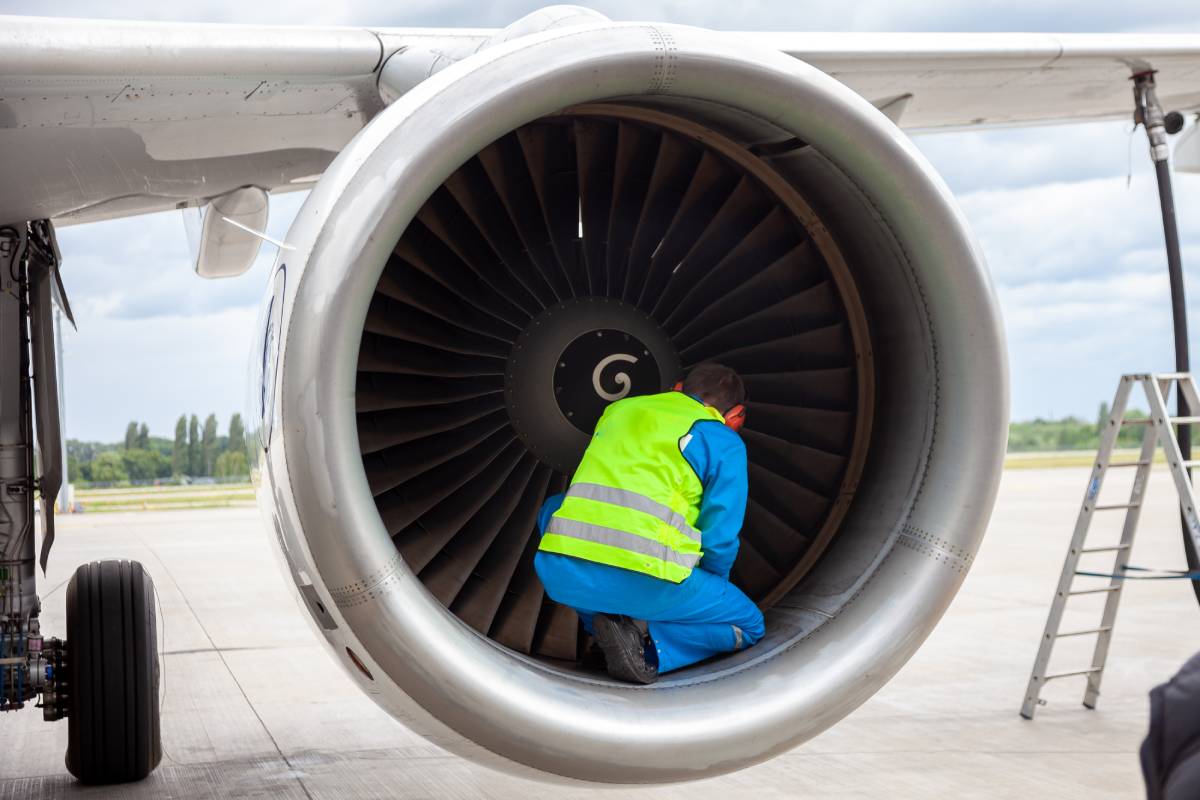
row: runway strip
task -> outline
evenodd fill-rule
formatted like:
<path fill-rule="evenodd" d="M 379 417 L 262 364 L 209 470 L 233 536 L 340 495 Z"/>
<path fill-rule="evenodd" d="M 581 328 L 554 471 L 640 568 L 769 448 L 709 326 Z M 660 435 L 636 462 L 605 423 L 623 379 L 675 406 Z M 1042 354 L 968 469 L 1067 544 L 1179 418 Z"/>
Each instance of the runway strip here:
<path fill-rule="evenodd" d="M 50 636 L 64 632 L 62 586 L 79 562 L 120 556 L 142 560 L 156 580 L 165 617 L 163 738 L 166 755 L 160 769 L 142 784 L 85 792 L 90 797 L 137 798 L 547 798 L 847 798 L 1132 798 L 1142 793 L 1136 750 L 1146 729 L 1148 688 L 1168 677 L 1200 644 L 1200 613 L 1184 581 L 1141 581 L 1125 591 L 1098 710 L 1081 708 L 1082 682 L 1056 681 L 1042 695 L 1049 701 L 1033 723 L 1018 718 L 1018 709 L 1087 475 L 1086 468 L 1006 471 L 996 517 L 964 589 L 938 629 L 894 681 L 841 724 L 791 753 L 731 776 L 690 785 L 644 789 L 563 787 L 502 775 L 447 754 L 398 725 L 357 690 L 315 640 L 284 584 L 254 508 L 62 516 L 47 581 L 42 629 Z M 79 791 L 63 766 L 67 723 L 43 723 L 38 709 L 0 716 L 0 799 L 69 797 Z M 1164 469 L 1153 475 L 1132 563 L 1162 567 L 1183 565 L 1174 494 Z M 1065 670 L 1090 658 L 1090 642 L 1066 639 L 1057 651 L 1055 664 Z M 1098 619 L 1100 600 L 1082 599 L 1063 627 L 1091 627 Z M 1116 472 L 1105 490 L 1120 494 Z M 1114 540 L 1120 519 L 1106 523 Z"/>

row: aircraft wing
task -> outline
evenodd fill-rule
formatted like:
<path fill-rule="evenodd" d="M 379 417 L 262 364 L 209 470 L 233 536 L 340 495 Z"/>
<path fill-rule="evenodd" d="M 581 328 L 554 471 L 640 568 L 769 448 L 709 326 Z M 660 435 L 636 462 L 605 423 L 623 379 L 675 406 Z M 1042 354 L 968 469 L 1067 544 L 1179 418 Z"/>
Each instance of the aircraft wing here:
<path fill-rule="evenodd" d="M 897 122 L 905 129 L 941 129 L 1132 117 L 1131 75 L 1156 69 L 1159 98 L 1167 110 L 1200 110 L 1200 34 L 1168 35 L 1050 34 L 756 33 L 742 34 L 761 46 L 779 49 L 824 70 L 882 108 L 889 103 L 905 104 Z"/>
<path fill-rule="evenodd" d="M 475 29 L 323 28 L 102 21 L 8 16 L 0 32 L 0 172 L 11 188 L 0 197 L 0 222 L 49 217 L 66 224 L 193 205 L 249 185 L 275 192 L 307 188 L 358 130 L 385 106 L 376 83 L 381 64 L 396 51 L 419 46 L 458 60 L 481 48 L 496 31 Z M 779 49 L 831 74 L 883 109 L 906 129 L 920 130 L 1125 117 L 1132 113 L 1129 76 L 1148 69 L 1158 70 L 1159 95 L 1167 109 L 1200 110 L 1200 35 L 1145 35 L 736 33 L 754 46 Z"/>

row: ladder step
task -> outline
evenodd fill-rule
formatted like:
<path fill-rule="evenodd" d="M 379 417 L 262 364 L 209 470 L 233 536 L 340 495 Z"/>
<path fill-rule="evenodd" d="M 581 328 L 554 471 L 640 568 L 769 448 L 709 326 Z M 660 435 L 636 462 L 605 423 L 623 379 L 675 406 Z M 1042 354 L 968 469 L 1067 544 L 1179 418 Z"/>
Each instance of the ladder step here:
<path fill-rule="evenodd" d="M 1120 544 L 1120 545 L 1089 548 L 1085 548 L 1080 551 L 1081 554 L 1108 552 L 1126 550 L 1130 548 L 1130 544 Z"/>
<path fill-rule="evenodd" d="M 1132 504 L 1119 504 L 1097 505 L 1092 508 L 1095 511 L 1126 509 L 1136 508 L 1140 506 L 1140 503 L 1134 503 Z"/>
<path fill-rule="evenodd" d="M 1108 593 L 1120 591 L 1121 587 L 1120 585 L 1099 588 L 1074 591 L 1068 592 L 1068 596 L 1085 595 L 1103 593 Z"/>
<path fill-rule="evenodd" d="M 1107 464 L 1108 468 L 1135 467 L 1149 465 L 1153 462 L 1148 460 L 1140 460 L 1136 461 L 1120 462 Z"/>
<path fill-rule="evenodd" d="M 1091 674 L 1101 672 L 1103 668 L 1094 668 L 1047 675 L 1042 677 L 1042 681 L 1044 682 L 1059 678 L 1070 677 L 1074 676 Z"/>
<path fill-rule="evenodd" d="M 1173 373 L 1163 373 L 1155 374 L 1151 377 L 1158 380 L 1191 380 L 1191 373 L 1185 372 L 1175 372 Z"/>
<path fill-rule="evenodd" d="M 1174 424 L 1191 424 L 1200 423 L 1200 416 L 1185 416 L 1181 417 L 1174 417 L 1170 418 L 1170 422 Z"/>
<path fill-rule="evenodd" d="M 1055 638 L 1060 638 L 1101 633 L 1112 631 L 1112 626 L 1099 627 L 1099 628 L 1066 632 L 1067 633 L 1059 633 L 1055 635 Z"/>
<path fill-rule="evenodd" d="M 1134 419 L 1122 419 L 1120 424 L 1127 425 L 1148 425 L 1153 423 L 1153 420 L 1149 418 L 1138 418 Z"/>
<path fill-rule="evenodd" d="M 1189 460 L 1185 461 L 1181 461 L 1180 465 L 1185 468 L 1189 468 L 1193 467 L 1200 466 L 1200 460 Z"/>

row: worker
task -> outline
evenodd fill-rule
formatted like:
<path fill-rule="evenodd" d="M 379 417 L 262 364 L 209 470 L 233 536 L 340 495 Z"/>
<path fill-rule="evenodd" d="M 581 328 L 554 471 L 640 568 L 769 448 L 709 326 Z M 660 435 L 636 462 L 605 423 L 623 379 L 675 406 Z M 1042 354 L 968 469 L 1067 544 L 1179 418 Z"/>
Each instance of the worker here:
<path fill-rule="evenodd" d="M 745 388 L 735 370 L 709 362 L 693 368 L 672 392 L 621 399 L 606 407 L 566 493 L 547 498 L 539 514 L 540 546 L 533 563 L 550 599 L 575 609 L 585 629 L 596 638 L 608 674 L 622 680 L 645 684 L 654 682 L 658 676 L 713 656 L 750 647 L 764 635 L 763 615 L 754 603 L 728 579 L 736 557 L 748 494 L 746 449 L 738 432 L 745 418 Z"/>
<path fill-rule="evenodd" d="M 1194 800 L 1200 796 L 1200 652 L 1186 662 L 1176 675 L 1150 692 L 1149 731 L 1141 746 L 1140 755 L 1147 800 Z"/>

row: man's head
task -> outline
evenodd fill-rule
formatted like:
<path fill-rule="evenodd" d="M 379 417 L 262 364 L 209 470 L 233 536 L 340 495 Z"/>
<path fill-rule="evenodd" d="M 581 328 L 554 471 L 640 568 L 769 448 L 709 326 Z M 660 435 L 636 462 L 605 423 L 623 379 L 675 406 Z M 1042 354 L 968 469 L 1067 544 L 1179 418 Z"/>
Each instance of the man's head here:
<path fill-rule="evenodd" d="M 734 408 L 744 403 L 746 394 L 742 379 L 733 369 L 716 363 L 706 362 L 693 367 L 687 374 L 683 382 L 682 391 L 699 398 L 702 402 L 718 410 L 724 415 Z"/>

